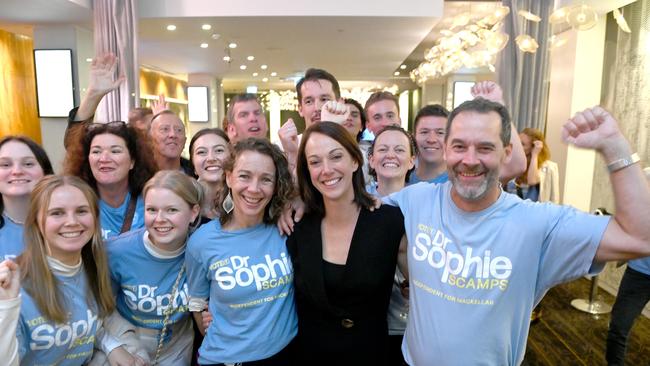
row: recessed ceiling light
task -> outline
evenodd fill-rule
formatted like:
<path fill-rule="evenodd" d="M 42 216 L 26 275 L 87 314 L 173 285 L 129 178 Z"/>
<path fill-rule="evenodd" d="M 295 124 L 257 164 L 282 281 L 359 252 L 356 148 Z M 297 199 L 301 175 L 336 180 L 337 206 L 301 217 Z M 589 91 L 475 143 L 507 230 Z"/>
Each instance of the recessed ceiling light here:
<path fill-rule="evenodd" d="M 202 27 L 203 30 L 211 30 L 212 26 L 209 24 L 203 24 Z"/>
<path fill-rule="evenodd" d="M 208 46 L 208 43 L 201 43 L 200 47 L 203 48 L 208 48 L 209 44 Z"/>
<path fill-rule="evenodd" d="M 252 75 L 253 77 L 257 77 L 258 75 L 257 71 L 256 73 L 255 71 Z"/>
<path fill-rule="evenodd" d="M 220 38 L 220 34 L 216 33 L 213 33 L 211 36 L 212 39 L 215 40 L 219 39 Z"/>
<path fill-rule="evenodd" d="M 246 70 L 247 68 L 247 66 L 245 65 L 241 65 L 240 68 L 242 70 Z"/>
<path fill-rule="evenodd" d="M 277 76 L 277 72 L 272 72 L 270 75 L 273 77 Z"/>
<path fill-rule="evenodd" d="M 264 64 L 259 67 L 263 70 L 265 70 L 269 67 L 265 64 Z"/>
<path fill-rule="evenodd" d="M 268 82 L 269 79 L 265 77 L 265 78 L 262 79 L 263 82 Z"/>
<path fill-rule="evenodd" d="M 247 59 L 247 60 L 252 61 L 256 58 L 255 57 L 251 55 L 252 56 L 248 56 Z"/>
<path fill-rule="evenodd" d="M 399 76 L 400 74 L 400 72 L 399 71 L 395 71 L 394 74 L 394 76 Z"/>
<path fill-rule="evenodd" d="M 177 27 L 175 25 L 171 24 L 169 25 L 165 28 L 169 31 L 173 31 L 176 30 Z"/>
<path fill-rule="evenodd" d="M 88 62 L 92 62 L 93 59 L 91 58 L 86 58 L 85 61 Z"/>
<path fill-rule="evenodd" d="M 227 55 L 223 57 L 223 60 L 227 62 L 231 61 L 231 57 Z"/>
<path fill-rule="evenodd" d="M 236 48 L 237 46 L 237 44 L 233 42 L 229 43 L 228 47 L 232 49 Z"/>
<path fill-rule="evenodd" d="M 407 68 L 407 66 L 405 65 L 401 65 L 400 68 L 401 69 L 403 70 Z"/>

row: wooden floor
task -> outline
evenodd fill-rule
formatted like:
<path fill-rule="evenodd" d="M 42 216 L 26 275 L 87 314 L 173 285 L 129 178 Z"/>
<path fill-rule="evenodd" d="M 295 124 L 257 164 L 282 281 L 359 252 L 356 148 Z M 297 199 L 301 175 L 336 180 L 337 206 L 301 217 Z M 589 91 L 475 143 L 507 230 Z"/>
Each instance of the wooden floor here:
<path fill-rule="evenodd" d="M 529 366 L 538 365 L 606 365 L 605 356 L 605 346 L 610 316 L 607 314 L 598 316 L 581 312 L 573 308 L 570 303 L 573 298 L 587 298 L 589 293 L 590 281 L 583 279 L 552 288 L 542 302 L 543 312 L 542 320 L 531 326 L 526 355 L 523 365 Z M 633 327 L 628 343 L 626 365 L 650 366 L 650 319 L 640 316 Z M 613 304 L 615 298 L 600 289 L 599 295 L 606 303 Z"/>

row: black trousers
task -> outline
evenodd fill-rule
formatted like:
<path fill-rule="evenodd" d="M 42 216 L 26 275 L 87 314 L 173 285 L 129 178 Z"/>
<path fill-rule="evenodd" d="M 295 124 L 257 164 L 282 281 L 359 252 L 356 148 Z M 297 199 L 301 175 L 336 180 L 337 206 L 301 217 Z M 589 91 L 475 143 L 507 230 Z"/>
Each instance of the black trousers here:
<path fill-rule="evenodd" d="M 650 276 L 632 269 L 628 267 L 625 272 L 621 281 L 617 297 L 611 313 L 611 319 L 607 338 L 606 357 L 608 365 L 624 365 L 624 361 L 628 336 L 636 318 L 640 315 L 643 309 L 650 299 Z"/>

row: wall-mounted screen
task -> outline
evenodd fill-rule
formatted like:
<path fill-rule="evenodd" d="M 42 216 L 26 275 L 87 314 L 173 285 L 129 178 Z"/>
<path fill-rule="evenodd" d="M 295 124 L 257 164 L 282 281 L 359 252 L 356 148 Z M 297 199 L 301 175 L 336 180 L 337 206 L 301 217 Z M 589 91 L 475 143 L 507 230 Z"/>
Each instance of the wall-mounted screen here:
<path fill-rule="evenodd" d="M 459 81 L 454 82 L 453 103 L 453 108 L 457 107 L 465 101 L 474 99 L 471 93 L 471 89 L 475 82 Z"/>
<path fill-rule="evenodd" d="M 67 117 L 69 112 L 74 106 L 74 91 L 72 61 L 72 52 L 68 49 L 54 49 L 50 50 L 38 49 L 34 51 L 36 83 L 39 117 Z"/>
<path fill-rule="evenodd" d="M 188 117 L 190 122 L 209 122 L 209 112 L 208 87 L 200 86 L 189 86 L 188 89 L 188 106 L 189 112 Z"/>

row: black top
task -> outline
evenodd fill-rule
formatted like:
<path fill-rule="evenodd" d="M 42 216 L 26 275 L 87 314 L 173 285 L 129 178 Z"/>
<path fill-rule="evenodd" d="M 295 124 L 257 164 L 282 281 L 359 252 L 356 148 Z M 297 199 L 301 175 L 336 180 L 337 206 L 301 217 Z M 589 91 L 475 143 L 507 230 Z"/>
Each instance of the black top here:
<path fill-rule="evenodd" d="M 296 225 L 294 233 L 286 240 L 294 268 L 294 286 L 299 328 L 296 343 L 300 364 L 319 364 L 328 363 L 338 365 L 356 364 L 361 365 L 381 365 L 386 363 L 387 324 L 386 319 L 400 240 L 404 234 L 403 215 L 397 207 L 383 205 L 372 212 L 361 209 L 352 238 L 346 264 L 341 266 L 343 270 L 342 278 L 336 287 L 327 283 L 334 278 L 329 272 L 326 280 L 324 273 L 333 269 L 323 268 L 321 223 L 322 219 L 316 215 L 309 215 Z"/>

